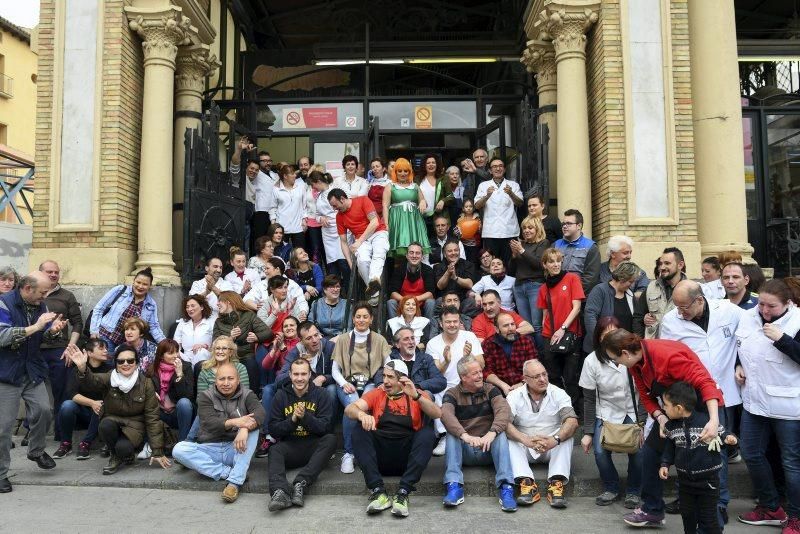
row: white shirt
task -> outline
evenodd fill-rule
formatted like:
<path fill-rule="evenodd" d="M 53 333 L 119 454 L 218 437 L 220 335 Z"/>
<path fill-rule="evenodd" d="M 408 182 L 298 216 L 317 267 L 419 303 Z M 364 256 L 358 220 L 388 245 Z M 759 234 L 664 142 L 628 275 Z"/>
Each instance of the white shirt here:
<path fill-rule="evenodd" d="M 466 260 L 465 250 L 462 242 L 459 239 L 458 243 L 459 247 L 459 258 Z M 436 236 L 436 242 L 440 246 L 438 247 L 443 248 L 447 241 L 452 238 L 447 237 L 443 240 L 441 240 Z M 426 255 L 426 264 L 431 265 L 430 260 L 430 255 Z"/>
<path fill-rule="evenodd" d="M 347 193 L 349 199 L 361 196 L 366 196 L 369 190 L 369 186 L 364 178 L 356 176 L 352 182 L 348 182 L 345 177 L 338 178 L 331 184 L 330 189 L 340 189 Z"/>
<path fill-rule="evenodd" d="M 203 295 L 207 289 L 207 283 L 204 277 L 202 279 L 194 281 L 189 291 L 189 295 Z M 218 297 L 214 292 L 209 291 L 205 297 L 212 311 L 211 319 L 215 320 L 218 316 L 218 307 L 217 309 Z M 225 279 L 218 279 L 215 286 L 221 291 L 230 291 L 234 290 L 230 283 Z"/>
<path fill-rule="evenodd" d="M 332 208 L 327 198 L 328 189 L 320 193 L 316 200 L 316 208 L 318 218 L 323 216 L 329 219 L 328 226 L 322 226 L 323 243 L 325 250 L 326 261 L 329 265 L 340 259 L 344 259 L 341 247 L 336 224 L 336 216 L 338 212 Z"/>
<path fill-rule="evenodd" d="M 513 298 L 513 290 L 515 283 L 515 278 L 506 275 L 500 284 L 495 283 L 490 275 L 484 275 L 478 282 L 474 284 L 472 290 L 476 295 L 480 295 L 484 291 L 488 289 L 493 289 L 499 293 L 501 301 L 501 307 L 506 309 L 515 310 L 515 306 Z"/>
<path fill-rule="evenodd" d="M 296 180 L 292 189 L 287 189 L 283 182 L 279 182 L 274 189 L 275 207 L 275 221 L 281 224 L 284 228 L 285 233 L 290 234 L 303 233 L 302 221 L 305 216 L 306 209 L 305 206 L 306 198 L 305 200 L 307 185 L 301 180 Z"/>
<path fill-rule="evenodd" d="M 252 301 L 258 305 L 259 304 L 267 299 L 269 295 L 268 286 L 269 279 L 267 278 L 253 285 L 250 291 L 243 297 L 243 301 L 246 302 Z M 298 284 L 293 280 L 289 279 L 287 299 L 297 299 L 297 302 L 306 302 L 306 311 L 308 311 L 308 307 L 302 290 Z"/>
<path fill-rule="evenodd" d="M 701 284 L 701 286 L 704 296 L 709 300 L 717 300 L 726 298 L 726 292 L 722 283 L 721 278 L 713 281 Z"/>
<path fill-rule="evenodd" d="M 422 215 L 428 216 L 432 215 L 434 211 L 435 207 L 434 203 L 435 199 L 436 185 L 431 185 L 425 177 L 420 182 L 419 186 L 427 205 L 426 210 Z"/>
<path fill-rule="evenodd" d="M 404 326 L 410 326 L 414 331 L 416 343 L 420 345 L 422 336 L 424 330 L 430 322 L 429 318 L 421 317 L 414 317 L 410 325 L 406 324 L 402 316 L 398 316 L 386 321 L 392 334 L 396 333 L 398 329 Z"/>
<path fill-rule="evenodd" d="M 460 330 L 455 340 L 450 346 L 450 353 L 451 359 L 449 365 L 442 374 L 446 377 L 448 388 L 455 386 L 460 382 L 456 367 L 458 362 L 463 356 L 464 347 L 467 342 L 471 343 L 472 347 L 471 355 L 483 355 L 483 351 L 480 342 L 473 332 Z M 446 345 L 442 333 L 429 340 L 425 351 L 437 362 L 444 360 L 443 352 Z"/>
<path fill-rule="evenodd" d="M 229 283 L 231 290 L 241 294 L 244 284 L 245 279 L 250 281 L 251 287 L 254 287 L 261 282 L 260 275 L 257 270 L 249 268 L 245 268 L 244 274 L 244 278 L 240 280 L 235 271 L 232 271 L 225 276 L 224 280 Z"/>
<path fill-rule="evenodd" d="M 177 326 L 173 338 L 181 347 L 182 351 L 181 355 L 182 359 L 194 365 L 199 362 L 205 361 L 211 357 L 209 349 L 201 349 L 196 352 L 191 349 L 195 344 L 205 344 L 210 348 L 212 343 L 214 322 L 214 318 L 203 318 L 195 327 L 193 321 L 181 319 L 177 321 Z"/>
<path fill-rule="evenodd" d="M 512 424 L 519 430 L 528 435 L 553 435 L 560 429 L 562 422 L 558 411 L 567 408 L 572 409 L 571 399 L 565 391 L 549 383 L 546 393 L 542 399 L 538 412 L 534 412 L 527 386 L 520 387 L 511 391 L 506 398 L 512 414 Z"/>
<path fill-rule="evenodd" d="M 735 383 L 735 364 L 738 351 L 736 333 L 743 310 L 727 300 L 706 300 L 709 307 L 709 319 L 707 332 L 692 321 L 682 319 L 678 314 L 678 309 L 674 308 L 665 314 L 661 322 L 659 337 L 682 342 L 695 352 L 712 377 L 717 383 L 722 391 L 726 406 L 736 406 L 742 402 L 739 385 Z"/>
<path fill-rule="evenodd" d="M 511 187 L 512 193 L 518 198 L 523 197 L 518 183 L 504 179 L 498 186 L 492 179 L 479 183 L 475 197 L 475 204 L 487 197 L 487 189 L 494 186 L 495 190 L 485 203 L 482 212 L 482 238 L 511 238 L 519 236 L 520 230 L 517 220 L 516 208 L 511 198 L 504 190 L 507 185 Z"/>
<path fill-rule="evenodd" d="M 612 363 L 601 363 L 597 358 L 594 351 L 585 358 L 579 382 L 580 387 L 596 391 L 596 417 L 613 423 L 623 423 L 627 415 L 634 421 L 638 420 L 630 390 L 627 367 Z"/>
<path fill-rule="evenodd" d="M 252 180 L 246 176 L 247 189 L 252 191 L 252 197 L 255 211 L 268 212 L 273 213 L 275 207 L 273 197 L 274 183 L 271 177 L 261 171 L 259 171 L 256 177 Z"/>

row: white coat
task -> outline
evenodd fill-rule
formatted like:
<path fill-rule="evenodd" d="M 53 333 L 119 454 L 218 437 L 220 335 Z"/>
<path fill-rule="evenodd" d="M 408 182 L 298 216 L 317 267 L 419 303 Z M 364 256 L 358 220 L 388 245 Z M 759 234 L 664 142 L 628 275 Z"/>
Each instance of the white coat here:
<path fill-rule="evenodd" d="M 739 386 L 735 383 L 735 366 L 737 354 L 736 332 L 743 310 L 726 300 L 706 300 L 709 308 L 709 320 L 707 333 L 692 321 L 682 319 L 675 308 L 666 313 L 661 323 L 659 338 L 681 341 L 696 353 L 722 391 L 726 407 L 735 406 L 742 403 Z"/>

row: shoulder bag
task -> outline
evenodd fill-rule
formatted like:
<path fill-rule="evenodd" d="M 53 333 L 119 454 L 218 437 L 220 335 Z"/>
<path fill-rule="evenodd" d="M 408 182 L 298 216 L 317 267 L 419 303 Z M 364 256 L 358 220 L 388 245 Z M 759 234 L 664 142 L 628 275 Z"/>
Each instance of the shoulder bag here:
<path fill-rule="evenodd" d="M 613 452 L 633 454 L 639 451 L 641 445 L 643 428 L 637 422 L 631 423 L 614 423 L 603 420 L 600 435 L 601 448 Z M 626 370 L 629 384 L 630 392 L 634 408 L 634 413 L 638 415 L 638 409 L 632 377 L 629 371 Z"/>
<path fill-rule="evenodd" d="M 549 350 L 552 354 L 565 355 L 574 353 L 577 348 L 578 339 L 575 333 L 567 329 L 561 338 L 557 343 L 549 345 Z M 550 297 L 550 289 L 548 286 L 547 289 L 546 300 L 548 309 L 553 332 L 556 332 L 556 324 Z"/>

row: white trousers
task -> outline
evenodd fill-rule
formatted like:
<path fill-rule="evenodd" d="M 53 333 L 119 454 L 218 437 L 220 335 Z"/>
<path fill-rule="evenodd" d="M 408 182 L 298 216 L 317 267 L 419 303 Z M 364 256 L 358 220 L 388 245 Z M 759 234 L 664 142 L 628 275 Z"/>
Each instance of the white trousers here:
<path fill-rule="evenodd" d="M 380 280 L 382 275 L 387 254 L 389 249 L 388 231 L 380 231 L 374 233 L 369 239 L 365 240 L 362 244 L 356 251 L 356 260 L 359 273 L 366 284 L 371 280 L 376 279 Z"/>
<path fill-rule="evenodd" d="M 534 478 L 529 462 L 548 464 L 548 482 L 555 476 L 562 476 L 568 481 L 571 470 L 571 462 L 574 439 L 570 438 L 545 453 L 541 454 L 529 448 L 518 442 L 509 440 L 509 449 L 512 469 L 514 478 L 527 477 Z"/>

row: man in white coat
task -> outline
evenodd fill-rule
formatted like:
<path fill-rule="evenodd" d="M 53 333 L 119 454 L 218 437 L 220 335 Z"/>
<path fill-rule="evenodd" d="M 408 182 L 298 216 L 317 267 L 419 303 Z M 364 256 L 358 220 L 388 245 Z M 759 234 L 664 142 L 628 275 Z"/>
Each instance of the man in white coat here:
<path fill-rule="evenodd" d="M 740 391 L 735 379 L 735 366 L 737 355 L 736 331 L 743 310 L 726 300 L 710 300 L 705 297 L 701 284 L 690 280 L 683 280 L 675 286 L 672 297 L 675 308 L 666 313 L 661 323 L 660 338 L 680 341 L 694 351 L 722 390 L 725 403 L 724 418 L 720 417 L 720 423 L 731 431 L 737 408 L 742 402 Z M 722 454 L 722 468 L 720 472 L 720 494 L 718 508 L 721 523 L 727 518 L 727 505 L 730 499 L 727 485 L 728 455 Z"/>

